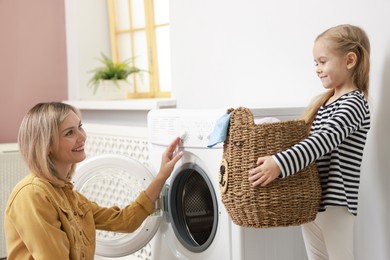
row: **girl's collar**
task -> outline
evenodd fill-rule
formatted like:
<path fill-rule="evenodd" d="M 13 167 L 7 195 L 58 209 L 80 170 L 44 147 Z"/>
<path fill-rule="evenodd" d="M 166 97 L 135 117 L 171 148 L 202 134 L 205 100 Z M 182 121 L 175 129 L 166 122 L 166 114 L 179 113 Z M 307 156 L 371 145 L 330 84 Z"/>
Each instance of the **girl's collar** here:
<path fill-rule="evenodd" d="M 333 104 L 342 98 L 356 93 L 361 93 L 360 90 L 356 89 L 345 93 L 336 99 L 331 102 L 332 103 L 326 104 L 326 101 L 323 105 L 323 107 L 326 107 Z"/>

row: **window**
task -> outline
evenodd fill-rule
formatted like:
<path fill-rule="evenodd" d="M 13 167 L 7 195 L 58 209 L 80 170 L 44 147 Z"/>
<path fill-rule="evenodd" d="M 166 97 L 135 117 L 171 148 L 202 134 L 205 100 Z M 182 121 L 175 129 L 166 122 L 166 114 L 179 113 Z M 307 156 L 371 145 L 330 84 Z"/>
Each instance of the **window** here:
<path fill-rule="evenodd" d="M 115 61 L 121 61 L 130 59 L 134 65 L 149 72 L 133 76 L 128 80 L 133 84 L 134 91 L 128 96 L 134 98 L 153 98 L 170 97 L 171 83 L 169 36 L 169 0 L 108 0 L 108 5 L 112 59 Z"/>

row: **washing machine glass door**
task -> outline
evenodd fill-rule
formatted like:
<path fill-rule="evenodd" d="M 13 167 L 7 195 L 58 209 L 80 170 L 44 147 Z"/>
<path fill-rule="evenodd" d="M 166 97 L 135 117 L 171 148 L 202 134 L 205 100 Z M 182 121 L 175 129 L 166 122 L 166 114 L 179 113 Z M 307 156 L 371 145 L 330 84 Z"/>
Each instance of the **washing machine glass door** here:
<path fill-rule="evenodd" d="M 133 202 L 136 198 L 148 185 L 154 177 L 152 173 L 147 167 L 136 160 L 122 155 L 100 155 L 87 159 L 77 166 L 73 179 L 75 189 L 88 198 L 93 201 L 104 207 L 118 206 L 121 208 Z M 129 255 L 137 251 L 143 247 L 152 239 L 158 228 L 162 218 L 161 210 L 157 210 L 155 213 L 148 217 L 138 229 L 132 233 L 121 233 L 97 230 L 96 237 L 96 255 L 108 257 L 117 257 Z"/>
<path fill-rule="evenodd" d="M 204 170 L 196 164 L 190 163 L 186 163 L 180 167 L 172 177 L 168 193 L 168 212 L 173 229 L 176 236 L 183 246 L 191 252 L 199 253 L 205 251 L 212 243 L 217 232 L 218 218 L 218 206 L 216 194 L 210 179 Z"/>

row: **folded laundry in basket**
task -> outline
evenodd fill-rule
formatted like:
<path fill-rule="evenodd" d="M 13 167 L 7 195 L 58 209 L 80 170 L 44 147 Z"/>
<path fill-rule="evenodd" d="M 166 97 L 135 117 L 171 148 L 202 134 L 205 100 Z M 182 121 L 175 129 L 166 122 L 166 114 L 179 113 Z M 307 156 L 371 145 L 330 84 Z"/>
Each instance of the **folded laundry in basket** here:
<path fill-rule="evenodd" d="M 211 134 L 210 139 L 208 143 L 207 147 L 210 148 L 214 146 L 219 143 L 224 142 L 226 138 L 231 115 L 231 113 L 228 114 L 224 114 L 221 118 L 220 117 L 217 121 Z"/>

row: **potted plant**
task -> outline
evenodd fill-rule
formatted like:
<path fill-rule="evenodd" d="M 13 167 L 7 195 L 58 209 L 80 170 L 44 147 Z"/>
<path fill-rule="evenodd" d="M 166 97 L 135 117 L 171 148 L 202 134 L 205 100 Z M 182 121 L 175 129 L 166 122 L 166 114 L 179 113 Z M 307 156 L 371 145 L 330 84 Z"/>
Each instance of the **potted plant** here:
<path fill-rule="evenodd" d="M 131 65 L 131 60 L 129 59 L 124 61 L 114 62 L 108 57 L 103 53 L 101 53 L 101 58 L 97 59 L 104 65 L 102 66 L 90 71 L 94 73 L 89 83 L 93 88 L 93 94 L 95 95 L 99 87 L 103 87 L 103 94 L 104 98 L 109 99 L 126 99 L 128 91 L 130 90 L 129 85 L 131 84 L 126 80 L 131 74 L 143 72 L 144 71 L 135 66 Z"/>

